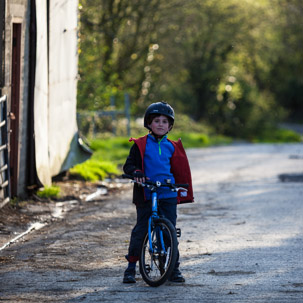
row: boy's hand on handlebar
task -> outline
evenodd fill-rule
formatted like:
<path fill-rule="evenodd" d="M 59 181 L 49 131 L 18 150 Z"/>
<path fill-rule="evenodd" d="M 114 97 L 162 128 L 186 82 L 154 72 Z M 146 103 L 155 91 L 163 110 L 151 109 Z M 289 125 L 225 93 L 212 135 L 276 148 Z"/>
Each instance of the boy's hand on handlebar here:
<path fill-rule="evenodd" d="M 145 177 L 142 171 L 141 170 L 137 170 L 133 172 L 134 180 L 139 183 L 144 183 L 145 181 Z"/>

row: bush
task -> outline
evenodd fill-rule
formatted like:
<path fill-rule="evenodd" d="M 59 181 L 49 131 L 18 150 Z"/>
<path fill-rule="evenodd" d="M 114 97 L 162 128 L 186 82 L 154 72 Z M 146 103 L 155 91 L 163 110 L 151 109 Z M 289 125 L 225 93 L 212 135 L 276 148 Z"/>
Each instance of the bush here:
<path fill-rule="evenodd" d="M 108 161 L 99 161 L 95 159 L 91 159 L 84 162 L 85 163 L 78 164 L 69 170 L 70 174 L 74 176 L 80 177 L 87 181 L 93 181 L 102 180 L 106 177 L 111 175 L 115 175 L 119 174 L 119 171 L 117 167 L 118 166 L 113 163 Z"/>
<path fill-rule="evenodd" d="M 48 198 L 59 197 L 60 191 L 60 187 L 56 186 L 45 186 L 44 188 L 40 189 L 37 191 L 37 195 L 41 198 Z"/>
<path fill-rule="evenodd" d="M 253 142 L 258 143 L 256 142 L 276 143 L 302 142 L 302 138 L 301 135 L 291 130 L 285 129 L 276 129 L 268 128 L 270 129 L 265 129 L 260 135 L 252 140 Z"/>
<path fill-rule="evenodd" d="M 188 133 L 180 132 L 174 133 L 174 132 L 168 137 L 173 140 L 178 140 L 180 137 L 185 149 L 186 148 L 203 147 L 214 145 L 230 144 L 233 141 L 229 138 L 224 136 L 210 136 L 204 133 Z"/>

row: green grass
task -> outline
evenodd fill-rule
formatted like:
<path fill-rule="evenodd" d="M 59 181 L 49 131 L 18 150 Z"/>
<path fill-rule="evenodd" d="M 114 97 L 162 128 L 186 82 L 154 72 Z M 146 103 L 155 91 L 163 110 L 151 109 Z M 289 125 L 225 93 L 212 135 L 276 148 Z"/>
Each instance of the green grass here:
<path fill-rule="evenodd" d="M 111 137 L 113 138 L 101 139 L 96 139 L 91 141 L 90 146 L 94 153 L 92 159 L 99 161 L 109 161 L 117 165 L 122 165 L 126 158 L 129 152 L 129 150 L 132 145 L 133 144 L 129 142 L 129 138 L 123 137 Z"/>
<path fill-rule="evenodd" d="M 285 143 L 302 142 L 302 138 L 301 135 L 291 130 L 285 129 L 267 129 L 269 130 L 264 130 L 264 131 L 259 137 L 255 138 L 252 139 L 252 142 L 257 143 Z"/>
<path fill-rule="evenodd" d="M 122 173 L 121 169 L 129 153 L 130 148 L 133 143 L 129 142 L 129 138 L 123 137 L 109 137 L 105 138 L 94 139 L 90 141 L 90 147 L 94 152 L 91 158 L 85 162 L 77 165 L 70 170 L 71 175 L 81 178 L 88 181 L 93 181 L 102 180 L 108 177 L 113 177 Z M 198 131 L 194 129 L 192 132 L 181 131 L 178 129 L 174 129 L 169 135 L 169 139 L 176 140 L 181 139 L 184 147 L 187 148 L 204 147 L 218 145 L 226 145 L 232 143 L 232 138 L 219 135 L 208 135 L 206 130 L 204 131 Z M 302 141 L 300 135 L 292 131 L 281 129 L 276 129 L 268 131 L 264 131 L 262 135 L 257 138 L 253 138 L 251 142 L 270 142 L 274 143 L 281 142 L 298 142 Z M 138 137 L 142 135 L 132 135 Z"/>
<path fill-rule="evenodd" d="M 59 197 L 60 193 L 60 187 L 56 186 L 45 186 L 45 187 L 40 189 L 37 191 L 37 195 L 41 198 L 50 198 Z"/>
<path fill-rule="evenodd" d="M 210 136 L 204 133 L 190 133 L 176 132 L 178 133 L 173 133 L 169 135 L 169 138 L 173 140 L 178 140 L 180 137 L 184 147 L 185 148 L 204 147 L 216 145 L 224 145 L 232 143 L 232 139 L 224 136 Z"/>
<path fill-rule="evenodd" d="M 83 163 L 77 165 L 70 169 L 70 174 L 73 176 L 79 177 L 87 181 L 93 181 L 102 180 L 107 177 L 109 177 L 112 175 L 116 175 L 120 173 L 119 168 L 118 170 L 117 165 L 109 161 L 99 161 L 93 158 L 89 160 L 88 160 Z"/>
<path fill-rule="evenodd" d="M 121 169 L 129 153 L 130 148 L 133 143 L 129 142 L 129 138 L 123 137 L 110 137 L 112 138 L 95 139 L 90 141 L 90 147 L 94 152 L 91 158 L 85 162 L 77 165 L 70 169 L 70 174 L 75 177 L 90 181 L 95 181 L 118 175 L 122 173 Z M 208 135 L 200 133 L 188 133 L 178 132 L 169 134 L 169 138 L 173 140 L 178 140 L 180 137 L 185 148 L 196 147 L 202 147 L 221 144 L 228 144 L 232 140 L 222 136 L 217 136 L 209 137 Z"/>
<path fill-rule="evenodd" d="M 119 169 L 123 164 L 127 156 L 128 156 L 129 150 L 132 144 L 128 141 L 128 138 L 120 137 L 110 137 L 112 138 L 95 139 L 90 141 L 90 147 L 93 151 L 93 154 L 91 158 L 83 163 L 78 164 L 69 170 L 70 174 L 75 177 L 83 179 L 87 181 L 91 181 L 104 180 L 105 178 L 115 176 L 121 174 L 121 170 Z"/>

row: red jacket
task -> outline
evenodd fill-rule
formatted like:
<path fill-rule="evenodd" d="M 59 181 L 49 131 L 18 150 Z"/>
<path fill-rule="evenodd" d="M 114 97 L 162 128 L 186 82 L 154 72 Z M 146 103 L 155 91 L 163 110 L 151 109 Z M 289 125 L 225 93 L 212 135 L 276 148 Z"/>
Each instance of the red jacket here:
<path fill-rule="evenodd" d="M 174 176 L 176 184 L 189 184 L 188 191 L 186 192 L 178 191 L 178 203 L 183 203 L 194 202 L 191 174 L 190 168 L 187 156 L 182 144 L 181 139 L 177 141 L 173 141 L 169 139 L 167 140 L 172 143 L 175 149 L 171 159 L 171 171 Z M 136 139 L 132 138 L 128 141 L 134 141 L 138 148 L 140 153 L 141 159 L 140 158 L 141 163 L 140 167 L 137 167 L 137 169 L 141 169 L 144 173 L 144 156 L 147 138 L 147 135 Z M 128 160 L 127 160 L 123 170 L 127 173 L 131 173 L 128 168 L 127 165 Z M 138 186 L 137 188 L 133 190 L 139 190 Z M 140 189 L 143 191 L 143 188 Z"/>

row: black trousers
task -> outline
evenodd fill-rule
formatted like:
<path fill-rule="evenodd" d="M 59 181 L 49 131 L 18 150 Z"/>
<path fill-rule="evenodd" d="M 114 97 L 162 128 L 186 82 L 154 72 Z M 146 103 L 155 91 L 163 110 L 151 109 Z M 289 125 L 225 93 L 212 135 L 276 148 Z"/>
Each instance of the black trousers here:
<path fill-rule="evenodd" d="M 131 233 L 130 242 L 128 251 L 128 255 L 126 257 L 129 261 L 133 262 L 139 260 L 141 246 L 148 229 L 148 220 L 151 215 L 152 210 L 151 209 L 151 201 L 147 201 L 146 206 L 136 208 L 137 214 L 137 221 Z M 168 199 L 166 200 L 160 200 L 158 204 L 158 210 L 160 215 L 164 215 L 173 225 L 175 228 L 177 217 L 177 199 Z M 179 251 L 176 265 L 177 268 L 179 265 Z"/>

